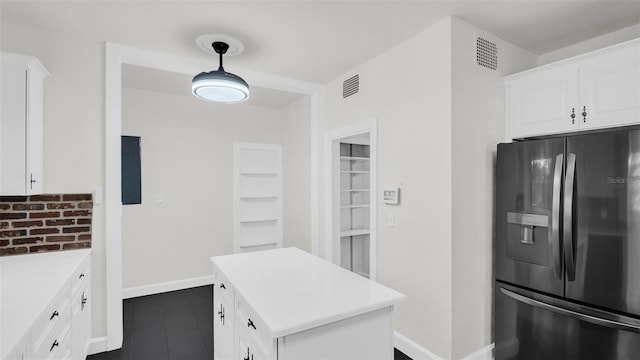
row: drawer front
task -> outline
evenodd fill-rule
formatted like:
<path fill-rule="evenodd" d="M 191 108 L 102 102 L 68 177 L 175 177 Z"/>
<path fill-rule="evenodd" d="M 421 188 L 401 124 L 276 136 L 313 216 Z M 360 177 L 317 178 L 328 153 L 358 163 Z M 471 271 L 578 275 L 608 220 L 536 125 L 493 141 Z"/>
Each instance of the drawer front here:
<path fill-rule="evenodd" d="M 223 296 L 230 304 L 234 304 L 234 289 L 231 283 L 221 272 L 216 269 L 215 278 L 215 295 Z"/>
<path fill-rule="evenodd" d="M 39 347 L 50 334 L 54 328 L 57 328 L 60 322 L 66 321 L 69 317 L 68 315 L 71 311 L 69 294 L 70 290 L 70 283 L 66 282 L 57 293 L 49 304 L 36 320 L 31 330 L 31 343 L 34 350 Z"/>
<path fill-rule="evenodd" d="M 55 326 L 42 339 L 42 341 L 36 344 L 33 349 L 33 359 L 62 359 L 67 351 L 70 351 L 71 340 L 70 333 L 71 332 L 70 315 L 67 311 L 57 322 Z"/>
<path fill-rule="evenodd" d="M 238 296 L 236 319 L 236 328 L 239 333 L 240 334 L 244 333 L 252 344 L 253 343 L 257 348 L 254 352 L 262 354 L 267 357 L 271 354 L 274 346 L 274 340 L 270 335 L 266 327 L 262 321 L 240 296 Z"/>
<path fill-rule="evenodd" d="M 83 261 L 80 266 L 76 269 L 71 277 L 71 281 L 72 291 L 75 294 L 84 286 L 89 283 L 88 279 L 90 274 L 90 256 L 87 256 Z"/>
<path fill-rule="evenodd" d="M 242 330 L 238 332 L 237 339 L 237 354 L 236 359 L 241 360 L 258 360 L 275 359 L 275 356 L 271 356 L 260 346 L 256 345 L 255 341 L 252 340 L 250 335 L 246 331 Z"/>

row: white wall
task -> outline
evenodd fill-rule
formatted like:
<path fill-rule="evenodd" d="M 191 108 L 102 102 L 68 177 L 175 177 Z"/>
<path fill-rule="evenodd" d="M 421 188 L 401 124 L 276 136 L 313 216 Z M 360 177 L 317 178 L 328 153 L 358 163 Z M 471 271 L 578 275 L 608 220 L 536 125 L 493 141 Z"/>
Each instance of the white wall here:
<path fill-rule="evenodd" d="M 640 24 L 637 24 L 591 39 L 556 50 L 539 56 L 538 62 L 539 66 L 582 54 L 633 39 L 640 37 Z"/>
<path fill-rule="evenodd" d="M 493 292 L 493 252 L 495 160 L 496 145 L 504 139 L 504 92 L 501 80 L 502 76 L 534 67 L 537 60 L 535 56 L 461 20 L 453 17 L 452 24 L 452 212 L 453 330 L 453 359 L 460 359 L 492 344 Z M 496 71 L 476 65 L 476 41 L 477 35 L 495 43 L 498 49 L 498 67 Z"/>
<path fill-rule="evenodd" d="M 209 103 L 192 97 L 133 89 L 123 89 L 122 135 L 141 136 L 142 180 L 142 205 L 123 205 L 122 232 L 123 289 L 211 275 L 210 256 L 233 253 L 233 176 L 233 141 L 282 144 L 284 136 L 283 110 L 242 104 L 232 106 Z M 158 204 L 156 200 L 158 193 L 163 195 L 164 203 Z"/>
<path fill-rule="evenodd" d="M 401 206 L 390 206 L 379 203 L 378 220 L 378 281 L 408 295 L 407 301 L 397 306 L 394 315 L 394 327 L 398 332 L 438 355 L 447 358 L 451 356 L 451 185 L 451 110 L 450 75 L 451 71 L 450 20 L 446 19 L 328 84 L 326 90 L 325 130 L 374 118 L 378 120 L 378 186 L 401 185 Z M 355 74 L 360 74 L 360 92 L 346 99 L 342 99 L 342 81 Z M 386 226 L 387 211 L 395 212 L 396 226 L 392 228 Z"/>
<path fill-rule="evenodd" d="M 396 308 L 394 323 L 396 331 L 437 356 L 448 359 L 462 358 L 492 344 L 492 255 L 495 146 L 504 136 L 504 97 L 501 76 L 536 66 L 536 57 L 456 18 L 444 20 L 330 83 L 327 87 L 326 129 L 370 118 L 378 118 L 379 164 L 379 186 L 401 185 L 401 206 L 379 205 L 379 281 L 406 294 L 409 300 Z M 476 65 L 476 35 L 481 35 L 497 44 L 499 51 L 499 70 L 493 71 Z M 355 74 L 360 74 L 360 93 L 346 99 L 341 98 L 342 81 Z M 387 212 L 395 212 L 396 227 L 386 227 Z"/>
<path fill-rule="evenodd" d="M 283 119 L 284 123 L 283 136 L 283 247 L 295 246 L 311 253 L 311 191 L 310 164 L 311 146 L 310 139 L 311 133 L 310 120 L 310 98 L 306 96 L 283 109 Z"/>

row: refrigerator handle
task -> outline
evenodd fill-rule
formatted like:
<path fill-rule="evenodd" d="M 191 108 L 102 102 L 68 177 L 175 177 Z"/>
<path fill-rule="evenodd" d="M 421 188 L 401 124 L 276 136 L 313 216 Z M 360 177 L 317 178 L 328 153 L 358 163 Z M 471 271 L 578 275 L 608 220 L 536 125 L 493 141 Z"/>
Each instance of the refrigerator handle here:
<path fill-rule="evenodd" d="M 573 217 L 574 188 L 576 164 L 576 155 L 570 152 L 567 156 L 567 169 L 564 190 L 564 203 L 563 226 L 563 243 L 567 277 L 568 281 L 575 281 L 575 261 L 574 254 Z"/>
<path fill-rule="evenodd" d="M 560 240 L 560 213 L 561 195 L 562 175 L 564 158 L 563 154 L 556 155 L 553 183 L 553 194 L 552 211 L 550 232 L 550 236 L 553 254 L 554 270 L 555 275 L 558 279 L 562 279 L 561 255 Z"/>
<path fill-rule="evenodd" d="M 534 299 L 500 287 L 499 291 L 503 294 L 515 300 L 531 306 L 544 309 L 555 313 L 573 318 L 582 321 L 588 322 L 597 325 L 631 332 L 640 333 L 640 325 L 635 323 L 631 323 L 609 319 L 588 314 L 588 309 L 576 304 L 571 305 L 577 307 L 575 310 L 558 306 Z M 610 316 L 616 316 L 610 314 Z"/>

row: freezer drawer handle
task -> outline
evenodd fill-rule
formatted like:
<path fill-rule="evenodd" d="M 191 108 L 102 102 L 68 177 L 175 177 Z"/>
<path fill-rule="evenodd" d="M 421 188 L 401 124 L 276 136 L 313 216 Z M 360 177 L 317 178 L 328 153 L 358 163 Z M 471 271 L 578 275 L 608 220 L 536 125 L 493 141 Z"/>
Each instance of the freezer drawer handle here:
<path fill-rule="evenodd" d="M 528 305 L 544 309 L 550 311 L 579 320 L 591 323 L 597 325 L 631 332 L 640 333 L 640 325 L 632 324 L 606 319 L 593 316 L 568 309 L 563 308 L 530 298 L 500 287 L 499 291 L 503 294 Z"/>

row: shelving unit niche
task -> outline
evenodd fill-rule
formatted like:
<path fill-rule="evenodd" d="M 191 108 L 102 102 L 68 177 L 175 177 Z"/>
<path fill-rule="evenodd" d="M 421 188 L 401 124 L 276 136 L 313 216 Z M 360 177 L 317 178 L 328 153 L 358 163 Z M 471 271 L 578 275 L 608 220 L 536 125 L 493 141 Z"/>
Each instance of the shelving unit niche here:
<path fill-rule="evenodd" d="M 282 246 L 282 147 L 278 144 L 236 143 L 234 145 L 234 252 L 241 252 L 253 251 L 270 249 Z"/>
<path fill-rule="evenodd" d="M 340 266 L 368 278 L 370 273 L 370 197 L 370 149 L 369 145 L 340 142 Z"/>

